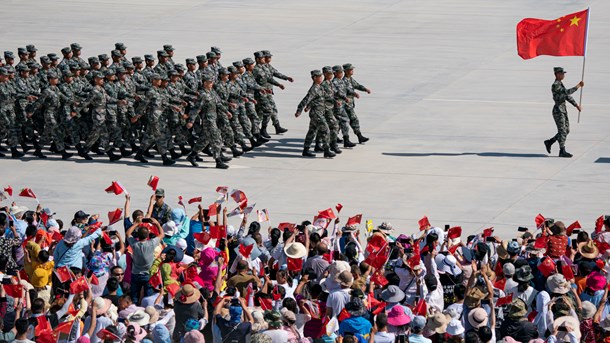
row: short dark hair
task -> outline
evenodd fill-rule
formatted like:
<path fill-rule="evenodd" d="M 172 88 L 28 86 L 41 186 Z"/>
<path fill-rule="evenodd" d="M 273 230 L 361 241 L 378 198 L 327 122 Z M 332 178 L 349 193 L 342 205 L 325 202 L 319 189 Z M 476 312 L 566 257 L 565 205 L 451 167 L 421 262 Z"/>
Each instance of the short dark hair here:
<path fill-rule="evenodd" d="M 248 262 L 244 260 L 240 260 L 238 263 L 237 268 L 238 271 L 243 271 L 248 269 Z"/>
<path fill-rule="evenodd" d="M 120 287 L 118 279 L 114 277 L 110 277 L 108 280 L 106 285 L 109 292 L 113 292 L 119 289 L 119 285 Z"/>
<path fill-rule="evenodd" d="M 45 304 L 45 300 L 41 298 L 37 298 L 33 300 L 31 306 L 32 313 L 39 314 L 44 312 Z"/>
<path fill-rule="evenodd" d="M 38 259 L 43 263 L 48 262 L 50 257 L 49 252 L 45 250 L 41 250 L 38 255 Z"/>
<path fill-rule="evenodd" d="M 26 229 L 26 236 L 32 236 L 36 235 L 36 234 L 38 230 L 37 226 L 33 225 L 28 225 Z"/>
<path fill-rule="evenodd" d="M 150 233 L 148 228 L 144 226 L 140 226 L 137 230 L 137 238 L 140 240 L 144 240 L 148 238 L 149 234 Z"/>
<path fill-rule="evenodd" d="M 465 299 L 466 286 L 465 286 L 461 283 L 454 286 L 454 291 L 453 289 L 454 294 L 458 300 L 462 300 Z"/>
<path fill-rule="evenodd" d="M 492 334 L 491 330 L 488 326 L 484 326 L 480 328 L 479 328 L 478 332 L 479 338 L 480 338 L 482 342 L 489 342 L 492 338 Z"/>
<path fill-rule="evenodd" d="M 387 327 L 388 323 L 387 322 L 388 318 L 387 314 L 382 312 L 383 313 L 378 314 L 375 321 L 376 324 L 378 329 L 382 329 Z"/>
<path fill-rule="evenodd" d="M 17 331 L 17 335 L 22 335 L 26 333 L 28 329 L 29 325 L 29 321 L 28 320 L 23 318 L 20 318 L 15 321 L 15 327 Z"/>

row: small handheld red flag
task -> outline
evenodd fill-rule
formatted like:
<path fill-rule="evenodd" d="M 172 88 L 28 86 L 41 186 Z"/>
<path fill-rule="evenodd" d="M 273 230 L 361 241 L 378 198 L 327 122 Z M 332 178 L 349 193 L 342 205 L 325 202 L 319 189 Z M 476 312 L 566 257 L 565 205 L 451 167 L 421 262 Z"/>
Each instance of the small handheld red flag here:
<path fill-rule="evenodd" d="M 518 55 L 524 59 L 530 59 L 540 55 L 561 56 L 584 56 L 586 45 L 586 36 L 588 23 L 589 9 L 582 11 L 566 15 L 554 20 L 547 20 L 532 18 L 526 18 L 519 22 L 517 26 L 517 45 Z"/>
<path fill-rule="evenodd" d="M 247 245 L 241 244 L 239 246 L 239 253 L 245 258 L 249 258 L 254 247 L 254 244 Z"/>
<path fill-rule="evenodd" d="M 218 186 L 216 189 L 216 191 L 217 193 L 226 195 L 228 192 L 228 187 L 226 186 Z"/>
<path fill-rule="evenodd" d="M 162 277 L 160 271 L 158 271 L 155 275 L 151 276 L 149 283 L 154 289 L 158 289 L 163 283 Z"/>
<path fill-rule="evenodd" d="M 358 215 L 349 218 L 346 224 L 346 226 L 355 225 L 361 224 L 362 214 L 358 214 Z"/>
<path fill-rule="evenodd" d="M 370 282 L 374 282 L 374 283 L 383 287 L 389 283 L 389 282 L 385 276 L 378 270 L 371 276 Z"/>
<path fill-rule="evenodd" d="M 180 285 L 176 283 L 172 283 L 168 285 L 167 284 L 166 289 L 171 296 L 174 297 L 179 290 L 180 289 Z"/>
<path fill-rule="evenodd" d="M 457 227 L 453 227 L 448 230 L 447 235 L 449 239 L 455 239 L 460 237 L 462 233 L 462 228 L 459 226 L 455 226 Z"/>
<path fill-rule="evenodd" d="M 33 191 L 29 188 L 23 188 L 19 194 L 19 196 L 24 197 L 32 198 L 36 199 L 37 198 Z"/>
<path fill-rule="evenodd" d="M 235 189 L 230 193 L 231 199 L 232 197 L 234 201 L 239 204 L 239 205 L 242 209 L 248 206 L 247 205 L 248 200 L 244 192 L 240 190 Z"/>
<path fill-rule="evenodd" d="M 226 238 L 226 227 L 224 226 L 210 226 L 210 236 L 213 238 L 219 239 L 222 238 Z"/>
<path fill-rule="evenodd" d="M 336 219 L 336 216 L 331 208 L 326 209 L 321 211 L 319 211 L 318 216 L 320 218 L 332 219 Z"/>
<path fill-rule="evenodd" d="M 192 198 L 188 200 L 188 204 L 198 203 L 202 201 L 202 197 L 195 197 L 193 198 Z"/>
<path fill-rule="evenodd" d="M 72 274 L 68 267 L 67 266 L 64 266 L 56 268 L 54 272 L 57 277 L 61 283 L 64 283 L 72 279 Z"/>
<path fill-rule="evenodd" d="M 8 186 L 4 188 L 4 191 L 9 194 L 10 197 L 11 195 L 11 198 L 13 194 L 13 190 L 11 186 L 9 184 Z"/>
<path fill-rule="evenodd" d="M 562 266 L 562 273 L 564 276 L 566 280 L 571 280 L 575 278 L 573 271 L 570 265 L 564 264 Z"/>
<path fill-rule="evenodd" d="M 158 186 L 159 178 L 156 176 L 150 176 L 149 181 L 148 179 L 147 185 L 152 188 L 153 191 L 156 191 Z"/>
<path fill-rule="evenodd" d="M 204 245 L 208 244 L 208 243 L 212 237 L 211 236 L 209 233 L 205 232 L 201 232 L 193 234 L 194 239 L 204 244 Z"/>
<path fill-rule="evenodd" d="M 579 222 L 580 221 L 576 221 L 570 225 L 566 230 L 566 233 L 569 237 L 572 234 L 574 229 L 578 229 L 582 228 Z"/>
<path fill-rule="evenodd" d="M 6 294 L 16 299 L 20 299 L 23 295 L 23 286 L 19 284 L 11 284 L 7 285 L 3 285 Z"/>
<path fill-rule="evenodd" d="M 540 263 L 538 266 L 538 270 L 542 273 L 543 276 L 547 277 L 549 276 L 555 271 L 556 265 L 553 260 L 549 257 L 545 257 Z"/>
<path fill-rule="evenodd" d="M 539 228 L 544 224 L 545 218 L 542 214 L 538 214 L 535 219 L 535 223 L 537 228 Z"/>
<path fill-rule="evenodd" d="M 122 210 L 121 208 L 117 208 L 113 211 L 108 212 L 109 224 L 108 223 L 109 226 L 114 224 L 120 221 L 122 217 Z"/>
<path fill-rule="evenodd" d="M 218 209 L 219 205 L 216 203 L 212 203 L 214 204 L 209 205 L 208 210 L 208 215 L 209 217 L 216 216 L 218 213 Z"/>
<path fill-rule="evenodd" d="M 340 214 L 340 212 L 343 207 L 344 206 L 340 203 L 338 203 L 335 208 L 336 208 L 338 214 L 339 212 Z"/>
<path fill-rule="evenodd" d="M 125 192 L 125 188 L 117 181 L 113 181 L 109 187 L 104 190 L 108 193 L 114 193 L 115 195 L 119 195 Z"/>
<path fill-rule="evenodd" d="M 303 259 L 301 258 L 292 258 L 288 257 L 287 260 L 287 266 L 289 271 L 298 271 L 302 270 L 303 266 Z"/>
<path fill-rule="evenodd" d="M 494 229 L 495 228 L 491 227 L 483 230 L 483 232 L 482 237 L 484 238 L 489 237 L 493 235 Z"/>
<path fill-rule="evenodd" d="M 413 309 L 413 312 L 414 314 L 426 317 L 427 315 L 427 305 L 423 298 L 422 299 L 421 298 Z"/>
<path fill-rule="evenodd" d="M 496 305 L 498 307 L 511 304 L 513 299 L 513 295 L 512 293 L 508 295 L 507 296 L 498 298 Z"/>
<path fill-rule="evenodd" d="M 604 224 L 604 216 L 602 215 L 596 220 L 595 227 L 595 232 L 598 233 L 602 231 Z"/>
<path fill-rule="evenodd" d="M 423 231 L 427 229 L 431 226 L 427 216 L 424 216 L 423 218 L 418 221 L 419 229 L 421 231 Z"/>
<path fill-rule="evenodd" d="M 88 283 L 86 278 L 83 276 L 81 276 L 73 282 L 70 286 L 70 294 L 79 294 L 77 293 L 83 292 L 89 289 Z"/>
<path fill-rule="evenodd" d="M 90 280 L 90 281 L 92 285 L 97 285 L 95 286 L 99 285 L 99 281 L 98 277 L 94 274 L 92 274 Z"/>
<path fill-rule="evenodd" d="M 296 224 L 283 222 L 285 223 L 282 223 L 278 224 L 278 229 L 283 232 L 284 231 L 287 229 L 291 232 L 294 232 L 296 229 Z"/>
<path fill-rule="evenodd" d="M 184 197 L 180 196 L 178 198 L 178 204 L 184 207 L 185 207 L 184 203 L 183 202 L 183 198 Z"/>

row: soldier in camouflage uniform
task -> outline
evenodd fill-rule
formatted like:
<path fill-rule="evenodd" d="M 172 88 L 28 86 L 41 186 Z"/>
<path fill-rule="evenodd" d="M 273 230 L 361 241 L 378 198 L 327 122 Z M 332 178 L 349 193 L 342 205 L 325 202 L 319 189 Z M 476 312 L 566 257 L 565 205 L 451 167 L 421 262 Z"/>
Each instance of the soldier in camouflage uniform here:
<path fill-rule="evenodd" d="M 53 142 L 58 152 L 61 153 L 63 159 L 65 160 L 73 156 L 71 153 L 67 153 L 64 146 L 64 136 L 62 132 L 62 128 L 58 122 L 58 116 L 60 113 L 60 107 L 63 102 L 70 102 L 73 100 L 67 98 L 62 94 L 57 86 L 59 79 L 56 73 L 52 72 L 47 75 L 49 82 L 49 87 L 46 88 L 43 93 L 32 106 L 32 111 L 42 109 L 44 120 L 44 127 L 42 135 L 34 153 L 34 155 L 40 158 L 47 158 L 42 153 L 41 149 L 45 145 Z"/>
<path fill-rule="evenodd" d="M 177 87 L 179 88 L 182 95 L 182 99 L 186 102 L 186 106 L 184 106 L 184 110 L 179 118 L 179 124 L 176 128 L 174 142 L 180 147 L 181 155 L 186 156 L 191 152 L 185 147 L 191 137 L 189 130 L 186 127 L 188 116 L 186 113 L 189 113 L 190 109 L 196 103 L 200 93 L 195 89 L 188 86 L 184 78 L 187 70 L 185 66 L 181 64 L 175 64 L 175 69 L 179 74 L 180 77 L 176 80 Z"/>
<path fill-rule="evenodd" d="M 219 77 L 219 73 L 218 72 L 219 68 L 217 63 L 216 53 L 211 51 L 205 54 L 208 60 L 207 67 L 204 69 L 204 73 L 207 73 L 213 75 L 214 79 L 217 81 Z"/>
<path fill-rule="evenodd" d="M 291 82 L 294 82 L 293 78 L 285 75 L 281 73 L 275 68 L 271 65 L 272 57 L 273 55 L 267 50 L 263 50 L 262 52 L 265 58 L 265 63 L 264 65 L 268 70 L 271 75 L 276 78 Z M 276 134 L 281 134 L 289 131 L 281 126 L 279 120 L 277 107 L 272 95 L 273 95 L 273 91 L 270 96 L 272 103 L 273 109 L 273 113 L 271 119 L 276 130 Z"/>
<path fill-rule="evenodd" d="M 154 67 L 155 69 L 155 59 L 153 55 L 152 55 L 146 54 L 148 55 L 144 55 L 146 67 L 142 70 L 142 74 L 147 78 L 149 86 L 150 85 L 152 85 L 151 79 L 152 75 L 156 73 Z"/>
<path fill-rule="evenodd" d="M 310 152 L 310 147 L 316 135 L 319 135 L 323 145 L 324 153 L 324 158 L 331 158 L 336 156 L 330 149 L 329 144 L 329 129 L 324 118 L 325 108 L 325 96 L 324 91 L 321 86 L 323 80 L 323 76 L 321 70 L 314 70 L 310 72 L 313 82 L 307 94 L 298 105 L 295 117 L 299 117 L 303 110 L 309 111 L 310 123 L 308 131 L 306 135 L 302 156 L 307 157 L 315 157 L 314 153 Z"/>
<path fill-rule="evenodd" d="M 86 76 L 87 81 L 91 84 L 93 84 L 93 76 L 94 72 L 100 72 L 101 70 L 101 64 L 98 57 L 94 56 L 88 58 L 88 62 L 90 66 L 90 71 Z"/>
<path fill-rule="evenodd" d="M 568 153 L 565 148 L 565 143 L 567 136 L 569 133 L 569 120 L 565 102 L 567 101 L 577 108 L 580 113 L 581 108 L 571 96 L 577 89 L 584 86 L 583 80 L 581 81 L 575 86 L 569 89 L 566 89 L 562 82 L 565 77 L 565 70 L 559 66 L 554 68 L 555 79 L 551 89 L 554 102 L 554 106 L 552 111 L 553 117 L 557 127 L 557 134 L 550 139 L 544 142 L 547 151 L 550 155 L 552 145 L 558 140 L 560 147 L 559 157 L 571 158 L 572 154 Z"/>
<path fill-rule="evenodd" d="M 28 81 L 30 85 L 33 90 L 37 91 L 41 90 L 41 85 L 40 80 L 38 74 L 41 67 L 37 62 L 28 62 L 27 67 L 29 68 Z"/>
<path fill-rule="evenodd" d="M 79 43 L 72 43 L 70 46 L 70 47 L 72 51 L 72 60 L 76 62 L 80 65 L 86 61 L 81 57 L 82 47 Z"/>
<path fill-rule="evenodd" d="M 239 132 L 235 132 L 231 123 L 233 119 L 232 113 L 229 109 L 236 105 L 230 102 L 229 95 L 228 79 L 230 73 L 224 68 L 219 69 L 220 78 L 214 85 L 214 90 L 222 101 L 222 105 L 229 110 L 228 113 L 224 113 L 222 112 L 217 114 L 217 124 L 223 138 L 225 145 L 229 146 L 234 157 L 239 157 L 244 153 L 237 149 L 236 144 L 243 142 L 243 136 Z"/>
<path fill-rule="evenodd" d="M 167 156 L 166 143 L 168 133 L 166 123 L 162 123 L 167 117 L 163 114 L 169 105 L 168 100 L 161 89 L 163 80 L 162 76 L 156 73 L 151 75 L 151 83 L 152 87 L 147 91 L 145 98 L 144 111 L 147 118 L 146 133 L 142 141 L 139 149 L 134 158 L 143 163 L 148 163 L 144 156 L 145 151 L 156 145 L 157 150 L 161 154 L 164 165 L 172 165 L 176 162 Z"/>
<path fill-rule="evenodd" d="M 62 100 L 58 115 L 58 124 L 61 131 L 64 142 L 67 140 L 72 144 L 77 145 L 80 143 L 80 132 L 79 121 L 81 117 L 80 113 L 79 102 L 83 101 L 86 94 L 82 92 L 81 85 L 75 80 L 79 77 L 70 72 L 63 74 L 63 81 L 58 87 L 62 95 Z"/>
<path fill-rule="evenodd" d="M 120 51 L 115 49 L 111 51 L 111 55 L 112 63 L 108 68 L 112 70 L 116 73 L 116 69 L 119 67 L 123 67 L 122 66 L 123 59 L 122 61 L 123 56 Z"/>
<path fill-rule="evenodd" d="M 356 90 L 365 92 L 368 94 L 372 93 L 369 89 L 360 84 L 352 77 L 354 72 L 354 68 L 352 64 L 348 63 L 342 65 L 345 73 L 344 80 L 346 82 L 348 93 L 347 91 L 348 98 L 351 100 L 345 104 L 346 110 L 349 120 L 350 125 L 352 129 L 358 138 L 360 144 L 367 142 L 369 138 L 363 136 L 361 132 L 360 127 L 359 120 L 355 112 L 355 101 L 354 97 L 359 99 L 359 95 Z"/>
<path fill-rule="evenodd" d="M 154 68 L 154 72 L 158 74 L 163 78 L 168 78 L 170 69 L 167 60 L 169 56 L 164 50 L 158 50 L 157 53 L 158 62 L 156 66 Z"/>
<path fill-rule="evenodd" d="M 129 157 L 133 152 L 127 149 L 128 145 L 132 147 L 135 145 L 135 139 L 132 134 L 131 123 L 131 118 L 135 117 L 134 107 L 133 107 L 136 100 L 136 86 L 129 76 L 130 72 L 122 66 L 116 68 L 117 78 L 115 84 L 118 89 L 118 98 L 125 101 L 117 103 L 117 124 L 121 134 L 123 144 L 119 147 L 122 157 Z M 122 63 L 133 70 L 133 66 L 130 61 L 126 61 Z"/>
<path fill-rule="evenodd" d="M 272 98 L 273 86 L 276 86 L 283 90 L 285 87 L 274 79 L 272 75 L 265 65 L 265 59 L 264 54 L 260 51 L 254 53 L 256 64 L 253 70 L 253 74 L 256 81 L 261 87 L 262 89 L 256 93 L 257 95 L 257 103 L 256 112 L 262 115 L 262 122 L 260 132 L 262 137 L 269 139 L 270 137 L 266 129 L 269 121 L 273 114 L 273 100 Z"/>
<path fill-rule="evenodd" d="M 69 71 L 69 68 L 68 61 L 70 61 L 73 55 L 70 47 L 65 47 L 61 49 L 62 56 L 63 54 L 63 58 L 61 61 L 57 66 L 61 72 Z"/>
<path fill-rule="evenodd" d="M 349 140 L 349 119 L 346 112 L 345 104 L 349 99 L 347 85 L 343 79 L 344 75 L 343 69 L 341 65 L 336 65 L 332 67 L 334 75 L 332 82 L 335 92 L 335 100 L 334 113 L 343 136 L 344 148 L 351 148 L 356 145 Z"/>
<path fill-rule="evenodd" d="M 325 97 L 325 110 L 324 117 L 329 128 L 329 147 L 337 154 L 342 153 L 337 144 L 337 139 L 339 130 L 339 126 L 334 114 L 335 98 L 335 89 L 332 82 L 333 76 L 333 72 L 331 66 L 325 66 L 322 70 L 324 75 L 324 79 L 321 84 Z M 316 147 L 313 151 L 320 152 L 324 150 L 319 139 L 319 135 L 316 135 Z"/>
<path fill-rule="evenodd" d="M 215 53 L 216 55 L 216 64 L 218 69 L 223 68 L 223 66 L 220 61 L 223 52 L 218 47 L 214 46 L 213 45 L 210 49 L 210 51 Z"/>
<path fill-rule="evenodd" d="M 109 142 L 115 148 L 120 148 L 122 155 L 125 149 L 125 144 L 123 140 L 123 134 L 121 128 L 121 123 L 119 123 L 118 112 L 118 104 L 127 105 L 127 101 L 124 99 L 125 94 L 120 93 L 120 88 L 115 81 L 116 81 L 116 67 L 114 68 L 108 68 L 104 73 L 105 78 L 104 87 L 107 96 L 106 123 Z"/>
<path fill-rule="evenodd" d="M 121 155 L 116 155 L 110 150 L 109 146 L 107 126 L 106 122 L 107 118 L 107 104 L 110 99 L 104 88 L 104 75 L 100 72 L 95 72 L 93 78 L 95 86 L 92 89 L 87 98 L 82 104 L 83 108 L 90 108 L 90 113 L 92 120 L 92 125 L 91 130 L 86 138 L 85 147 L 77 145 L 78 155 L 88 160 L 92 159 L 88 154 L 89 150 L 99 141 L 99 145 L 103 151 L 108 155 L 110 161 L 116 161 L 120 159 Z"/>
<path fill-rule="evenodd" d="M 205 55 L 199 55 L 195 57 L 198 65 L 198 69 L 194 72 L 197 77 L 198 83 L 198 89 L 202 91 L 203 85 L 203 76 L 205 73 L 208 67 L 208 63 L 207 56 Z"/>
<path fill-rule="evenodd" d="M 35 129 L 42 130 L 41 116 L 41 112 L 34 112 L 39 115 L 37 116 L 28 115 L 29 107 L 40 94 L 38 90 L 33 89 L 28 80 L 29 70 L 27 65 L 20 65 L 18 70 L 19 74 L 13 81 L 12 84 L 16 92 L 16 101 L 15 105 L 16 121 L 17 125 L 20 129 L 24 138 L 22 145 L 23 149 L 26 150 L 25 144 L 25 140 L 31 140 L 34 142 L 34 146 L 37 147 Z"/>
<path fill-rule="evenodd" d="M 28 62 L 37 62 L 36 57 L 38 49 L 32 44 L 30 44 L 26 46 L 26 49 L 28 52 L 29 57 Z"/>
<path fill-rule="evenodd" d="M 97 56 L 100 62 L 101 66 L 99 70 L 99 71 L 103 73 L 107 70 L 110 65 L 110 57 L 106 54 L 101 54 Z"/>
<path fill-rule="evenodd" d="M 120 42 L 116 42 L 118 43 L 115 43 L 115 50 L 117 50 L 120 52 L 121 56 L 121 62 L 123 62 L 127 61 L 126 55 L 127 53 L 127 48 L 125 44 Z"/>
<path fill-rule="evenodd" d="M 4 67 L 0 67 L 0 142 L 7 140 L 7 144 L 11 151 L 12 158 L 19 158 L 24 156 L 24 154 L 18 151 L 17 147 L 21 138 L 21 132 L 16 123 L 16 115 L 14 109 L 16 91 L 9 82 L 9 71 Z M 5 156 L 0 153 L 3 157 Z"/>
<path fill-rule="evenodd" d="M 240 142 L 243 151 L 246 152 L 252 150 L 258 143 L 256 142 L 252 133 L 251 123 L 246 113 L 245 102 L 250 101 L 244 87 L 245 85 L 241 84 L 239 78 L 240 75 L 239 66 L 243 67 L 243 63 L 237 60 L 234 64 L 228 67 L 229 75 L 228 87 L 229 91 L 229 97 L 235 105 L 235 107 L 229 109 L 233 116 L 232 121 L 231 121 L 234 131 L 239 131 L 243 136 Z M 251 147 L 247 146 L 243 137 L 247 138 L 251 142 Z"/>
<path fill-rule="evenodd" d="M 175 151 L 175 144 L 181 145 L 183 148 L 187 141 L 187 136 L 184 129 L 186 124 L 185 119 L 183 119 L 184 110 L 187 104 L 185 100 L 186 94 L 184 84 L 180 82 L 181 80 L 181 74 L 175 69 L 170 72 L 170 78 L 166 89 L 171 106 L 165 111 L 168 118 L 169 128 L 168 126 L 169 134 L 167 137 L 166 147 L 170 153 L 171 158 L 175 160 L 183 156 Z M 171 139 L 173 135 L 175 138 Z"/>
<path fill-rule="evenodd" d="M 222 155 L 222 139 L 216 123 L 218 112 L 222 112 L 227 113 L 227 108 L 222 105 L 222 101 L 213 90 L 214 80 L 213 75 L 203 74 L 203 89 L 199 101 L 196 106 L 192 108 L 189 114 L 189 121 L 187 128 L 192 128 L 195 121 L 199 118 L 203 121 L 201 127 L 203 132 L 199 137 L 187 159 L 193 166 L 197 167 L 197 154 L 203 150 L 208 145 L 216 162 L 216 168 L 227 169 L 228 165 L 224 163 L 231 159 Z"/>
<path fill-rule="evenodd" d="M 246 113 L 251 123 L 252 133 L 255 138 L 258 145 L 261 145 L 269 141 L 268 139 L 260 135 L 260 131 L 262 120 L 262 116 L 257 112 L 256 107 L 257 102 L 256 97 L 257 92 L 261 92 L 265 90 L 257 83 L 254 77 L 253 71 L 255 67 L 255 62 L 250 58 L 246 58 L 242 60 L 243 65 L 240 69 L 241 75 L 240 79 L 250 100 L 245 105 Z"/>
<path fill-rule="evenodd" d="M 144 74 L 143 65 L 143 61 L 141 57 L 133 57 L 132 59 L 135 69 L 131 77 L 136 86 L 136 101 L 134 104 L 134 117 L 130 118 L 131 135 L 137 141 L 141 138 L 141 134 L 145 123 L 145 119 L 143 116 L 144 112 L 142 108 L 143 101 L 146 93 L 151 87 L 148 77 Z M 134 142 L 132 145 L 132 150 L 137 152 L 137 147 Z M 152 58 L 151 64 L 154 64 L 154 58 Z"/>
<path fill-rule="evenodd" d="M 163 50 L 168 54 L 167 63 L 173 70 L 175 63 L 173 59 L 174 54 L 174 50 L 175 50 L 172 45 L 168 44 L 164 45 L 163 46 Z"/>
<path fill-rule="evenodd" d="M 27 63 L 29 58 L 29 54 L 26 48 L 18 48 L 18 56 L 20 60 L 15 67 L 17 68 L 17 67 L 21 65 L 23 66 L 27 66 Z"/>
<path fill-rule="evenodd" d="M 13 66 L 15 57 L 12 51 L 4 51 L 5 66 Z"/>

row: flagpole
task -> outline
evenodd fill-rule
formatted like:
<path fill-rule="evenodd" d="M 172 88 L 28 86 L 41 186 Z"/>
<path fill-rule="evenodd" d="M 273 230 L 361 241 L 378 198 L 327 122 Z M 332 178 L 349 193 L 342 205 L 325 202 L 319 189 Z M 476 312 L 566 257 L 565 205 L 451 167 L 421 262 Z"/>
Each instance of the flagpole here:
<path fill-rule="evenodd" d="M 589 25 L 590 13 L 590 7 L 588 7 L 587 10 L 586 28 L 585 35 L 585 42 L 582 68 L 581 81 L 584 81 L 585 66 L 586 62 L 586 57 L 588 38 Z M 577 123 L 580 123 L 581 111 L 582 98 L 583 90 L 581 86 L 580 90 L 579 101 L 579 108 L 578 119 Z"/>

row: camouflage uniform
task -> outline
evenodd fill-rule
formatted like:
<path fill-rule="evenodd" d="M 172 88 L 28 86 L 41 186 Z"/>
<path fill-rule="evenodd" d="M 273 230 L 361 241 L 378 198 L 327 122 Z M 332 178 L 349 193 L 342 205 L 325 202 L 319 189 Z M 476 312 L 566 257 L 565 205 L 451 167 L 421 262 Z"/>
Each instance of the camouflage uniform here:
<path fill-rule="evenodd" d="M 314 83 L 310 88 L 307 94 L 298 105 L 297 112 L 302 112 L 304 108 L 309 107 L 310 125 L 305 139 L 304 146 L 305 150 L 308 150 L 316 135 L 317 134 L 322 142 L 323 146 L 325 150 L 329 149 L 329 128 L 324 118 L 325 108 L 325 94 L 323 89 L 321 86 Z"/>
<path fill-rule="evenodd" d="M 334 113 L 337 120 L 342 133 L 344 137 L 349 135 L 349 118 L 346 112 L 346 108 L 345 103 L 349 96 L 346 82 L 342 79 L 335 77 L 332 81 L 335 91 L 335 96 Z"/>
<path fill-rule="evenodd" d="M 240 131 L 246 138 L 251 139 L 253 138 L 251 123 L 247 115 L 246 110 L 244 99 L 247 99 L 247 94 L 244 87 L 245 85 L 241 84 L 239 76 L 236 79 L 228 82 L 229 88 L 229 98 L 238 106 L 235 108 L 231 108 L 230 110 L 233 116 L 232 125 L 234 120 L 238 122 Z M 233 130 L 237 130 L 235 126 Z M 243 136 L 242 141 L 243 143 Z"/>
<path fill-rule="evenodd" d="M 281 84 L 273 79 L 273 75 L 269 73 L 269 70 L 262 64 L 257 64 L 253 71 L 253 75 L 257 83 L 261 86 L 262 90 L 257 93 L 257 97 L 256 112 L 262 114 L 262 128 L 266 128 L 270 119 L 273 115 L 274 107 L 274 102 L 272 96 L 272 88 L 274 85 L 279 87 Z"/>
<path fill-rule="evenodd" d="M 7 145 L 12 149 L 16 148 L 19 143 L 21 132 L 20 128 L 16 123 L 16 116 L 14 108 L 15 98 L 15 89 L 10 85 L 8 80 L 0 83 L 0 142 L 7 138 Z"/>
<path fill-rule="evenodd" d="M 61 114 L 60 109 L 62 102 L 71 102 L 72 100 L 63 95 L 57 86 L 50 85 L 36 101 L 32 106 L 32 110 L 42 109 L 44 121 L 44 128 L 39 143 L 42 146 L 53 142 L 58 151 L 65 151 L 63 129 L 58 120 Z"/>
<path fill-rule="evenodd" d="M 193 153 L 201 152 L 208 145 L 214 158 L 218 160 L 221 156 L 222 138 L 219 130 L 217 126 L 217 118 L 218 112 L 225 113 L 229 110 L 222 104 L 222 101 L 218 95 L 212 90 L 203 89 L 199 102 L 191 111 L 189 120 L 192 124 L 200 116 L 202 123 L 202 136 L 199 137 L 193 148 Z"/>
<path fill-rule="evenodd" d="M 27 78 L 24 78 L 19 75 L 13 80 L 12 85 L 15 89 L 16 95 L 15 111 L 16 115 L 16 122 L 25 138 L 34 139 L 35 135 L 34 129 L 42 130 L 42 117 L 40 116 L 40 112 L 32 111 L 37 113 L 32 117 L 28 117 L 26 113 L 30 112 L 29 107 L 32 103 L 27 97 L 32 96 L 41 96 L 38 92 L 33 90 Z"/>
<path fill-rule="evenodd" d="M 551 139 L 558 141 L 561 149 L 565 148 L 565 144 L 567 136 L 569 133 L 569 120 L 565 102 L 567 101 L 574 106 L 578 105 L 571 95 L 579 88 L 576 86 L 567 90 L 561 80 L 556 80 L 552 85 L 552 94 L 554 102 L 555 103 L 552 112 L 557 128 L 558 133 Z"/>
<path fill-rule="evenodd" d="M 254 136 L 259 136 L 262 121 L 262 117 L 257 111 L 256 106 L 253 101 L 249 101 L 245 103 L 245 107 L 246 113 L 251 123 L 252 132 Z M 262 91 L 264 89 L 255 81 L 253 73 L 246 71 L 242 75 L 240 79 L 246 90 L 247 95 L 250 100 L 255 100 L 256 96 L 255 97 L 256 92 Z"/>
<path fill-rule="evenodd" d="M 136 140 L 133 132 L 131 120 L 136 116 L 134 106 L 136 99 L 137 86 L 131 77 L 127 74 L 124 81 L 117 80 L 116 84 L 119 89 L 119 98 L 127 101 L 127 104 L 118 104 L 117 109 L 117 120 L 122 136 L 123 140 L 125 143 L 123 147 L 124 150 L 127 144 L 133 146 Z"/>
<path fill-rule="evenodd" d="M 107 96 L 107 101 L 106 122 L 109 142 L 112 143 L 115 148 L 120 148 L 124 146 L 123 136 L 118 116 L 118 102 L 124 98 L 124 93 L 120 93 L 120 87 L 116 82 L 106 79 L 104 86 Z"/>
<path fill-rule="evenodd" d="M 146 94 L 144 107 L 145 111 L 145 115 L 147 119 L 146 132 L 141 144 L 141 150 L 149 150 L 155 144 L 160 155 L 165 155 L 167 152 L 166 148 L 167 136 L 167 125 L 165 111 L 169 105 L 168 101 L 161 88 L 152 86 Z"/>
<path fill-rule="evenodd" d="M 264 65 L 267 69 L 270 75 L 271 75 L 276 78 L 283 79 L 281 80 L 289 81 L 289 77 L 279 72 L 278 70 L 268 63 L 264 64 Z M 278 117 L 278 112 L 276 104 L 273 98 L 273 94 L 272 92 L 269 96 L 269 98 L 270 98 L 273 110 L 271 117 L 272 122 L 274 126 L 278 126 L 280 125 Z"/>
<path fill-rule="evenodd" d="M 77 106 L 81 93 L 79 91 L 80 85 L 73 81 L 70 83 L 64 82 L 58 86 L 58 88 L 62 95 L 62 99 L 61 106 L 58 113 L 58 122 L 64 141 L 67 137 L 70 143 L 75 145 L 80 143 L 80 131 L 78 122 L 81 117 L 80 112 Z M 76 116 L 72 118 L 72 112 L 76 112 Z"/>
<path fill-rule="evenodd" d="M 168 140 L 168 148 L 170 149 L 174 148 L 174 144 L 180 145 L 184 145 L 188 143 L 188 131 L 185 126 L 187 121 L 183 119 L 184 107 L 183 100 L 186 96 L 186 87 L 180 78 L 175 82 L 170 82 L 168 85 L 167 90 L 169 94 L 171 103 L 179 109 L 172 107 L 168 108 L 169 122 L 169 128 L 171 133 Z M 174 141 L 170 140 L 174 134 Z"/>
<path fill-rule="evenodd" d="M 350 101 L 345 104 L 345 108 L 347 115 L 349 119 L 349 123 L 352 129 L 356 135 L 360 136 L 361 134 L 359 120 L 355 112 L 355 103 L 354 94 L 356 94 L 355 89 L 366 93 L 367 88 L 360 84 L 352 77 L 343 77 L 347 87 L 347 95 Z"/>
<path fill-rule="evenodd" d="M 86 149 L 89 150 L 95 143 L 99 141 L 99 145 L 105 153 L 109 150 L 108 132 L 106 123 L 107 115 L 107 103 L 109 99 L 104 87 L 95 85 L 92 89 L 87 98 L 83 104 L 84 108 L 91 107 L 90 111 L 92 123 L 91 130 L 88 134 L 85 144 Z"/>
<path fill-rule="evenodd" d="M 330 145 L 334 147 L 336 144 L 339 130 L 339 126 L 334 114 L 335 98 L 335 89 L 332 81 L 328 80 L 324 80 L 321 85 L 325 95 L 324 99 L 324 103 L 325 107 L 324 117 L 329 128 L 329 137 Z"/>
<path fill-rule="evenodd" d="M 227 114 L 226 111 L 222 113 L 217 113 L 217 124 L 224 142 L 227 146 L 231 147 L 235 146 L 236 140 L 240 140 L 236 132 L 235 134 Z M 229 109 L 229 97 L 228 82 L 219 81 L 214 84 L 214 90 L 218 96 L 221 100 L 224 107 Z M 243 142 L 243 137 L 241 139 Z"/>

